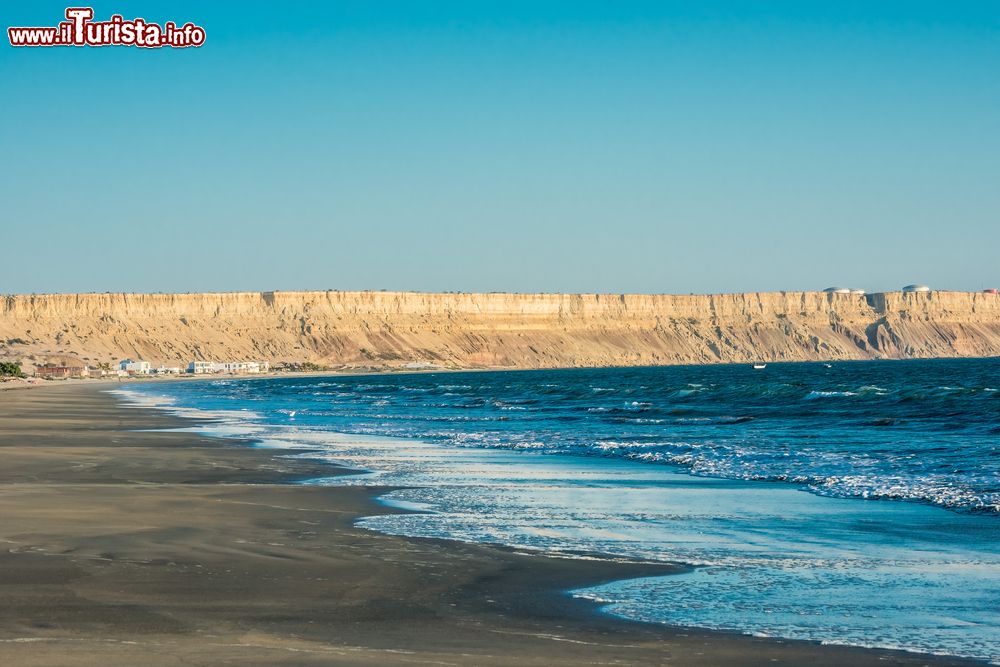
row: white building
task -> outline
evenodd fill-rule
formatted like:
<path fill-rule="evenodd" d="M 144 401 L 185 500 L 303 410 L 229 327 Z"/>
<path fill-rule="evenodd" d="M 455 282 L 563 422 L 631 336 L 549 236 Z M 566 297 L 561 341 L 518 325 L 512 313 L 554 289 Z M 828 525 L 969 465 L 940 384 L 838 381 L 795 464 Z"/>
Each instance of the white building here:
<path fill-rule="evenodd" d="M 927 285 L 917 284 L 913 284 L 902 287 L 902 291 L 906 293 L 923 292 L 929 292 L 932 290 Z"/>
<path fill-rule="evenodd" d="M 179 367 L 167 367 L 164 365 L 162 365 L 155 370 L 156 374 L 161 375 L 173 375 L 180 374 L 183 370 Z"/>
<path fill-rule="evenodd" d="M 233 362 L 223 362 L 191 361 L 187 368 L 187 372 L 193 374 L 210 374 L 219 373 L 242 374 L 254 374 L 267 371 L 270 367 L 268 362 L 245 361 Z"/>
<path fill-rule="evenodd" d="M 151 363 L 144 361 L 137 361 L 129 359 L 126 359 L 119 362 L 119 370 L 127 373 L 130 375 L 143 375 L 151 373 Z"/>
<path fill-rule="evenodd" d="M 187 372 L 193 374 L 200 374 L 213 373 L 217 372 L 214 367 L 217 365 L 213 362 L 201 361 L 193 361 L 188 364 Z"/>
<path fill-rule="evenodd" d="M 829 287 L 823 290 L 825 293 L 844 294 L 851 294 L 851 289 L 844 287 Z"/>
<path fill-rule="evenodd" d="M 128 377 L 128 372 L 119 368 L 109 369 L 105 369 L 98 367 L 88 367 L 88 377 Z"/>
<path fill-rule="evenodd" d="M 225 362 L 218 365 L 222 367 L 221 372 L 230 373 L 248 373 L 252 374 L 259 373 L 261 370 L 259 362 L 249 361 L 251 362 Z"/>

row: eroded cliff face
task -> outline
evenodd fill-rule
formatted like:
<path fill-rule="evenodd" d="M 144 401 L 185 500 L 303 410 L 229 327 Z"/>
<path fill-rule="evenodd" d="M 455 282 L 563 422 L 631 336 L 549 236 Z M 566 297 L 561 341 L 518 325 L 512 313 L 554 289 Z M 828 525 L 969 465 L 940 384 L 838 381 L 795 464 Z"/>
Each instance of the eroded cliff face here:
<path fill-rule="evenodd" d="M 99 294 L 10 296 L 0 298 L 0 357 L 37 361 L 72 357 L 88 363 L 111 362 L 127 356 L 175 366 L 193 360 L 311 361 L 332 366 L 393 367 L 425 362 L 446 367 L 505 367 L 528 368 L 730 362 L 974 356 L 1000 356 L 1000 295 L 951 292 L 845 295 L 807 292 L 695 295 L 444 294 L 330 291 L 198 294 Z"/>

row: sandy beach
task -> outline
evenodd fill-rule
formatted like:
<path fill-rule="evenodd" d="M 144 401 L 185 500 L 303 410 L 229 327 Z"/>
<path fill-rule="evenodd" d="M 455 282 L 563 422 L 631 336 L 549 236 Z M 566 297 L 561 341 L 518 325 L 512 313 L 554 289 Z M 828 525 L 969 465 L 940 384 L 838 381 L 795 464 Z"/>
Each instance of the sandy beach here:
<path fill-rule="evenodd" d="M 155 430 L 191 425 L 154 411 L 121 405 L 96 382 L 17 389 L 0 393 L 0 634 L 0 665 L 221 665 L 435 664 L 920 665 L 979 664 L 962 660 L 765 639 L 630 623 L 602 615 L 593 604 L 567 596 L 563 591 L 598 582 L 669 571 L 669 566 L 545 557 L 446 541 L 392 537 L 353 527 L 356 517 L 393 511 L 376 502 L 377 488 L 297 486 L 296 481 L 333 473 L 329 465 L 282 458 L 278 452 L 184 432 Z"/>

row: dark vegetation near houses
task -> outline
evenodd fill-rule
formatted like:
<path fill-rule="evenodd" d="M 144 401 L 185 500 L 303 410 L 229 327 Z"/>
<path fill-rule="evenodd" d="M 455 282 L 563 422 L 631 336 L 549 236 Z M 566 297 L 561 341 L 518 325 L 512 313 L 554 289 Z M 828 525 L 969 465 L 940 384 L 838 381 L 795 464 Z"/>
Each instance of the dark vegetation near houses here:
<path fill-rule="evenodd" d="M 0 362 L 0 377 L 20 377 L 23 375 L 21 366 L 19 362 Z"/>

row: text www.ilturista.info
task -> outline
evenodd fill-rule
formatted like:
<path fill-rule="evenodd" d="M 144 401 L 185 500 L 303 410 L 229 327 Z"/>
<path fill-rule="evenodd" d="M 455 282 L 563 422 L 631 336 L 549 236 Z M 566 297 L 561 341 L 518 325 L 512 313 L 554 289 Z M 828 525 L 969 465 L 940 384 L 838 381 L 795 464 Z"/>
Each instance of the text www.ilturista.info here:
<path fill-rule="evenodd" d="M 66 20 L 53 27 L 8 27 L 8 35 L 11 45 L 17 47 L 86 46 L 133 46 L 147 48 L 171 47 L 175 48 L 200 47 L 205 43 L 206 34 L 203 28 L 189 22 L 179 27 L 170 20 L 162 26 L 155 23 L 148 23 L 142 18 L 126 20 L 120 15 L 112 15 L 109 21 L 97 22 L 92 21 L 94 13 L 91 7 L 70 7 L 65 10 Z"/>

